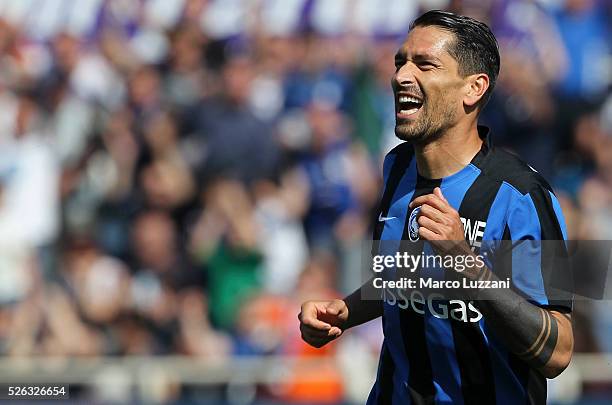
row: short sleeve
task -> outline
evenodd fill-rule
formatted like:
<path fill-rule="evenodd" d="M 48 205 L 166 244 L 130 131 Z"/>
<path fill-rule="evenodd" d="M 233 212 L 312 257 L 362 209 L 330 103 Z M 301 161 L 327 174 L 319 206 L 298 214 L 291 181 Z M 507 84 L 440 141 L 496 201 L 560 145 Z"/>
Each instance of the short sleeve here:
<path fill-rule="evenodd" d="M 572 295 L 569 280 L 571 276 L 569 265 L 567 249 L 567 237 L 565 223 L 558 200 L 551 190 L 538 183 L 525 194 L 518 193 L 510 205 L 507 218 L 506 229 L 509 241 L 502 241 L 511 245 L 511 276 L 514 287 L 528 299 L 535 304 L 543 307 L 553 307 L 565 312 L 570 312 L 572 308 Z"/>

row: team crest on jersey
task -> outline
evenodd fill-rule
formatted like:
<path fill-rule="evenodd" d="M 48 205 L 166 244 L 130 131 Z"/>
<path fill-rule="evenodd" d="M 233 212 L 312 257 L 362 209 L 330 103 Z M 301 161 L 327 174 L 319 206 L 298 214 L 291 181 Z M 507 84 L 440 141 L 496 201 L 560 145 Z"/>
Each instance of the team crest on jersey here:
<path fill-rule="evenodd" d="M 418 212 L 419 213 L 421 208 L 420 207 L 416 207 L 411 213 L 409 218 L 408 231 L 409 239 L 414 242 L 419 240 L 419 225 L 417 221 Z"/>

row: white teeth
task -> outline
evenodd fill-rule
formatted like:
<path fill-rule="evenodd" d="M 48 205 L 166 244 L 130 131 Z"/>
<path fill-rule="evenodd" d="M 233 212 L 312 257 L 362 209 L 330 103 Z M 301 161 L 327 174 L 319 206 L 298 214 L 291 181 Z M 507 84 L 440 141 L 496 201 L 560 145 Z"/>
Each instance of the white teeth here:
<path fill-rule="evenodd" d="M 420 103 L 422 102 L 418 99 L 413 97 L 405 96 L 400 96 L 399 98 L 399 102 L 406 103 L 404 102 Z"/>
<path fill-rule="evenodd" d="M 415 114 L 421 108 L 423 103 L 422 100 L 420 100 L 414 97 L 402 95 L 398 97 L 398 102 L 403 104 L 406 103 L 411 103 L 416 104 L 416 106 L 412 106 L 412 108 L 408 109 L 401 109 L 399 112 L 400 114 L 405 116 Z M 403 105 L 400 107 L 404 107 L 407 105 Z"/>

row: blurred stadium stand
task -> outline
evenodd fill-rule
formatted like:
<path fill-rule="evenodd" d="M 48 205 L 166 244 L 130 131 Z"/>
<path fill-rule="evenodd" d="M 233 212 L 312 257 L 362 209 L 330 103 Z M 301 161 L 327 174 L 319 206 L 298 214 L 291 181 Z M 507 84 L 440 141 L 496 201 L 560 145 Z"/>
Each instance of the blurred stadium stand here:
<path fill-rule="evenodd" d="M 167 403 L 232 404 L 256 403 L 277 404 L 288 402 L 280 399 L 296 388 L 296 382 L 319 393 L 317 386 L 328 383 L 327 374 L 321 372 L 320 358 L 307 359 L 290 356 L 252 356 L 233 359 L 229 361 L 212 361 L 185 356 L 125 356 L 121 357 L 60 358 L 56 357 L 43 357 L 0 360 L 0 380 L 6 383 L 33 384 L 69 384 L 72 397 L 94 397 L 101 403 Z M 571 404 L 581 399 L 584 386 L 597 386 L 612 381 L 611 355 L 581 353 L 575 356 L 570 367 L 557 379 L 549 381 L 549 402 L 556 404 Z M 371 354 L 358 363 L 347 356 L 340 355 L 333 359 L 343 373 L 344 403 L 362 403 L 370 387 L 361 383 L 375 376 L 378 356 Z M 587 403 L 607 403 L 603 394 L 599 399 L 594 395 Z M 178 386 L 184 391 L 182 400 L 177 400 Z"/>
<path fill-rule="evenodd" d="M 56 380 L 74 383 L 73 401 L 132 403 L 221 404 L 362 403 L 372 381 L 382 334 L 377 321 L 359 328 L 323 350 L 314 350 L 301 342 L 295 316 L 303 299 L 334 297 L 351 291 L 360 284 L 359 266 L 362 240 L 367 240 L 379 193 L 382 156 L 395 144 L 393 103 L 389 81 L 394 71 L 393 56 L 412 19 L 425 9 L 444 8 L 478 17 L 491 25 L 501 44 L 502 71 L 495 95 L 481 118 L 493 128 L 493 142 L 516 152 L 551 181 L 564 208 L 570 239 L 612 240 L 612 2 L 603 0 L 0 0 L 0 379 L 19 382 Z M 551 401 L 583 405 L 609 402 L 612 395 L 612 306 L 609 301 L 579 301 L 575 308 L 576 355 L 571 368 L 551 384 Z M 296 367 L 296 362 L 315 362 L 318 369 Z"/>

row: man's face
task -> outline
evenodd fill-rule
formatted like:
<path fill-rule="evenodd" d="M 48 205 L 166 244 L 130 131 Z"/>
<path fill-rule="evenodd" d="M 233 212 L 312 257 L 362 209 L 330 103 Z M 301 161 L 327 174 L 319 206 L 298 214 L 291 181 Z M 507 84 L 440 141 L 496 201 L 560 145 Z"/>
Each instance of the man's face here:
<path fill-rule="evenodd" d="M 399 139 L 420 143 L 431 139 L 454 125 L 462 112 L 463 105 L 462 101 L 465 82 L 458 71 L 458 63 L 447 51 L 455 39 L 454 34 L 434 26 L 413 28 L 397 53 L 395 59 L 396 71 L 392 79 L 392 84 L 395 100 L 396 122 L 395 134 Z"/>

